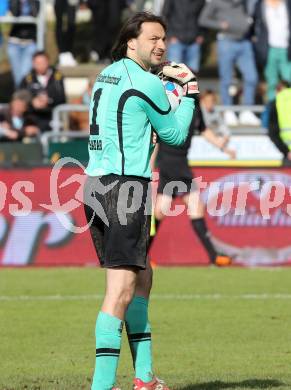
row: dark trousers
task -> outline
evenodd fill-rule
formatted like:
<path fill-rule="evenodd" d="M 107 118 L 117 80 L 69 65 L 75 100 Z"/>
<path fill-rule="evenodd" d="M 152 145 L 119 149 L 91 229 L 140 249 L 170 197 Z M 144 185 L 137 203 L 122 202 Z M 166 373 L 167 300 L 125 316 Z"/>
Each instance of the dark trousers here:
<path fill-rule="evenodd" d="M 72 52 L 72 48 L 74 40 L 75 28 L 76 6 L 70 6 L 66 0 L 55 0 L 56 29 L 56 39 L 58 48 L 60 53 L 69 51 Z"/>
<path fill-rule="evenodd" d="M 105 57 L 109 57 L 111 49 L 116 38 L 118 32 L 120 28 L 121 18 L 121 13 L 125 3 L 121 0 L 92 0 L 88 1 L 88 5 L 92 12 L 93 34 L 94 38 L 92 44 L 92 49 L 96 51 L 99 55 L 101 59 Z"/>

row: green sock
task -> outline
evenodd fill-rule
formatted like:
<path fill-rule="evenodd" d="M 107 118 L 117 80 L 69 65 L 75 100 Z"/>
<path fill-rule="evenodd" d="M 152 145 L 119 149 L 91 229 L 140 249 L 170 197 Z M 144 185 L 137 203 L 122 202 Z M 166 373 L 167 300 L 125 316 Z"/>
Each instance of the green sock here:
<path fill-rule="evenodd" d="M 138 378 L 145 382 L 151 381 L 153 377 L 152 370 L 152 354 L 151 331 L 150 325 L 148 321 L 148 300 L 143 297 L 135 296 L 128 307 L 125 318 L 126 328 L 134 365 L 136 378 Z"/>
<path fill-rule="evenodd" d="M 119 319 L 104 312 L 100 312 L 97 318 L 95 331 L 96 333 L 96 363 L 91 390 L 111 390 L 115 383 L 117 367 L 119 358 L 121 342 L 121 338 L 123 322 Z"/>

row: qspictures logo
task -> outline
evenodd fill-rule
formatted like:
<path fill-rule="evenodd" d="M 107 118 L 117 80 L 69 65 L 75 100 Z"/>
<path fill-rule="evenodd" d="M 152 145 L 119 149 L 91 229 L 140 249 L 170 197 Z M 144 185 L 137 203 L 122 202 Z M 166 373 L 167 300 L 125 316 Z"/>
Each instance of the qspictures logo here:
<path fill-rule="evenodd" d="M 232 174 L 221 177 L 216 181 L 211 183 L 202 193 L 202 197 L 209 215 L 212 226 L 212 238 L 217 248 L 222 252 L 232 257 L 236 263 L 250 266 L 261 265 L 281 265 L 291 261 L 291 176 L 283 173 L 258 170 L 252 170 L 244 172 Z"/>
<path fill-rule="evenodd" d="M 118 186 L 118 181 L 114 180 L 108 185 L 104 185 L 97 177 L 95 182 L 94 191 L 89 191 L 89 198 L 84 198 L 84 188 L 87 177 L 84 173 L 84 166 L 77 160 L 66 158 L 58 161 L 52 169 L 35 170 L 29 178 L 29 171 L 23 171 L 18 178 L 9 171 L 5 172 L 5 180 L 0 181 L 0 263 L 4 265 L 23 265 L 32 263 L 37 259 L 56 257 L 66 260 L 70 265 L 71 259 L 77 258 L 76 262 L 85 256 L 95 259 L 93 252 L 88 252 L 91 240 L 88 231 L 94 219 L 94 212 L 107 226 L 109 222 L 101 200 L 113 189 L 118 188 L 117 214 L 120 224 L 126 225 L 130 215 L 140 208 L 145 201 L 144 213 L 150 214 L 157 195 L 157 181 L 160 176 L 156 172 L 154 186 L 149 183 L 146 193 L 140 183 L 133 179 Z M 291 175 L 274 171 L 250 170 L 219 177 L 214 181 L 208 182 L 199 177 L 192 182 L 192 191 L 198 191 L 205 204 L 206 211 L 210 218 L 210 228 L 214 243 L 220 251 L 233 257 L 236 263 L 251 265 L 266 264 L 283 264 L 291 260 L 291 241 L 290 237 L 291 215 Z M 185 193 L 188 187 L 182 182 L 175 181 L 167 183 L 164 193 Z M 175 205 L 162 211 L 171 218 L 188 211 L 187 205 Z M 94 210 L 91 220 L 87 221 L 84 216 L 84 203 Z"/>

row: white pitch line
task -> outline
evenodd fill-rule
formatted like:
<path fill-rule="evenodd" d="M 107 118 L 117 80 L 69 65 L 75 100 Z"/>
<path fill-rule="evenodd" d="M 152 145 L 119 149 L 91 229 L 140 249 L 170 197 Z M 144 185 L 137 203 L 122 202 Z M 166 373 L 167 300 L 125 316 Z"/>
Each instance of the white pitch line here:
<path fill-rule="evenodd" d="M 217 294 L 151 294 L 151 300 L 160 300 L 165 301 L 169 300 L 173 301 L 176 300 L 180 301 L 203 300 L 271 300 L 291 300 L 291 294 L 287 293 L 282 293 L 274 294 L 265 293 L 261 294 L 239 294 L 235 295 Z M 28 295 L 10 296 L 0 295 L 0 301 L 45 301 L 62 301 L 95 300 L 101 300 L 104 296 L 101 294 L 93 294 L 91 295 L 52 295 L 32 296 Z"/>

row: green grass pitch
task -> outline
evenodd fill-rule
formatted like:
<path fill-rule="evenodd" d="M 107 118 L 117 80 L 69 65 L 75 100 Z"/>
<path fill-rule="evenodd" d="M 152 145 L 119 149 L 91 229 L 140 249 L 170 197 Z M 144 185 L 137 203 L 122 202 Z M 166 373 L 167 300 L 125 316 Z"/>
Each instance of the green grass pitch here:
<path fill-rule="evenodd" d="M 155 270 L 153 294 L 150 307 L 150 315 L 152 327 L 155 369 L 157 375 L 166 380 L 172 390 L 206 390 L 291 389 L 291 268 L 264 269 L 170 268 L 159 268 Z M 89 389 L 94 363 L 94 331 L 96 314 L 100 305 L 104 286 L 104 272 L 97 268 L 53 268 L 47 269 L 0 269 L 0 390 L 37 389 L 66 390 Z M 124 336 L 117 383 L 124 390 L 130 390 L 133 373 L 129 349 Z"/>

